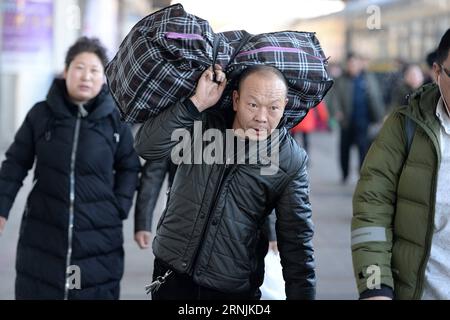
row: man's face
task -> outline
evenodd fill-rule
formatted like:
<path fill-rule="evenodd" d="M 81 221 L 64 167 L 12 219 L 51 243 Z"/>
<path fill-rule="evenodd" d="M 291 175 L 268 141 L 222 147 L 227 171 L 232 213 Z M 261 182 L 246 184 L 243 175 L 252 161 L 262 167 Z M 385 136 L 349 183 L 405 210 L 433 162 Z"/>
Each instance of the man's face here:
<path fill-rule="evenodd" d="M 433 69 L 435 73 L 435 77 L 437 80 L 437 84 L 439 85 L 441 93 L 446 103 L 448 109 L 450 106 L 450 55 L 449 53 L 446 60 L 440 65 L 435 63 L 434 62 Z"/>
<path fill-rule="evenodd" d="M 238 135 L 247 137 L 252 140 L 265 140 L 277 127 L 283 115 L 285 107 L 288 101 L 287 96 L 287 89 L 283 81 L 273 74 L 269 72 L 256 72 L 247 77 L 241 85 L 239 91 L 233 91 L 233 108 L 236 113 L 233 125 L 235 131 L 241 129 L 244 133 L 235 132 Z"/>
<path fill-rule="evenodd" d="M 408 69 L 405 74 L 404 79 L 405 83 L 415 90 L 419 88 L 423 83 L 424 77 L 423 79 L 423 74 L 419 66 L 417 65 L 413 65 L 408 68 Z"/>
<path fill-rule="evenodd" d="M 356 57 L 351 57 L 347 62 L 347 71 L 350 75 L 350 76 L 354 77 L 358 76 L 361 71 L 362 71 L 363 65 L 362 60 Z"/>

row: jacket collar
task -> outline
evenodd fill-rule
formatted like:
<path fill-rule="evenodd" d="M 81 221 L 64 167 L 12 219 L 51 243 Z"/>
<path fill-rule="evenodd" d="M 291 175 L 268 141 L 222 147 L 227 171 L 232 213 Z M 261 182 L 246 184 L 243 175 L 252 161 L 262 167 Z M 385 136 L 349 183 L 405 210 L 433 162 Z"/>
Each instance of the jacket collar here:
<path fill-rule="evenodd" d="M 435 84 L 429 84 L 421 87 L 410 96 L 409 101 L 409 106 L 399 111 L 412 119 L 422 127 L 432 140 L 436 147 L 439 148 L 440 134 L 440 123 L 436 115 L 436 108 L 441 95 L 438 86 Z"/>
<path fill-rule="evenodd" d="M 64 79 L 55 79 L 53 82 L 47 95 L 47 102 L 54 115 L 59 118 L 69 118 L 76 117 L 78 108 L 69 98 L 66 87 L 66 83 Z M 92 120 L 100 119 L 107 116 L 113 112 L 115 108 L 115 105 L 113 100 L 109 93 L 107 86 L 104 84 L 99 94 L 93 99 L 88 102 L 86 109 L 89 109 L 90 111 L 86 118 Z"/>
<path fill-rule="evenodd" d="M 450 134 L 450 118 L 446 109 L 443 98 L 441 97 L 438 102 L 437 108 L 436 111 L 436 115 L 438 118 L 442 127 L 447 135 Z"/>
<path fill-rule="evenodd" d="M 278 134 L 273 134 L 263 141 L 259 141 L 257 144 L 258 148 L 258 154 L 250 154 L 247 152 L 245 152 L 245 159 L 247 162 L 249 158 L 254 158 L 256 155 L 257 159 L 251 160 L 256 162 L 257 165 L 262 166 L 264 162 L 267 163 L 269 159 L 264 158 L 264 159 L 259 158 L 259 155 L 266 155 L 271 158 L 273 149 L 275 152 L 279 152 L 280 149 L 283 142 L 288 136 L 288 131 L 286 127 L 287 119 L 284 115 L 276 129 L 278 130 Z M 215 117 L 220 120 L 215 123 L 220 126 L 216 128 L 223 132 L 227 129 L 231 129 L 234 121 L 235 113 L 231 107 L 227 109 L 223 109 L 216 106 L 208 109 L 207 113 L 211 116 Z M 245 148 L 248 150 L 249 145 L 253 143 L 249 140 L 245 138 Z M 224 137 L 228 137 L 225 134 Z M 243 151 L 238 151 L 239 153 Z"/>

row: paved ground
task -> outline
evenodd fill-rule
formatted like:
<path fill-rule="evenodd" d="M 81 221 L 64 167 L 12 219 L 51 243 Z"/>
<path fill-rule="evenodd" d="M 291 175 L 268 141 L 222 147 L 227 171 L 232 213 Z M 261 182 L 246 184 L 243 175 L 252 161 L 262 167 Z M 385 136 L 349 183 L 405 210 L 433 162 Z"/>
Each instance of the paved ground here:
<path fill-rule="evenodd" d="M 316 253 L 318 286 L 317 291 L 317 299 L 356 299 L 357 295 L 352 273 L 350 245 L 351 198 L 356 180 L 356 169 L 354 169 L 349 184 L 341 186 L 337 162 L 337 138 L 335 134 L 320 133 L 311 137 L 311 147 L 310 154 L 311 200 L 316 231 L 314 241 Z M 133 217 L 126 221 L 124 228 L 125 238 L 125 273 L 122 283 L 121 299 L 148 299 L 144 292 L 144 286 L 149 283 L 151 275 L 153 258 L 151 250 L 139 250 L 133 239 Z M 20 221 L 26 197 L 30 188 L 31 174 L 26 180 L 23 187 L 19 193 L 13 208 L 5 231 L 0 240 L 0 299 L 14 299 L 14 279 L 15 275 L 14 262 Z M 165 199 L 161 194 L 158 206 L 161 212 Z M 355 165 L 357 161 L 355 152 L 351 157 Z M 4 150 L 0 154 L 0 160 L 3 160 Z"/>

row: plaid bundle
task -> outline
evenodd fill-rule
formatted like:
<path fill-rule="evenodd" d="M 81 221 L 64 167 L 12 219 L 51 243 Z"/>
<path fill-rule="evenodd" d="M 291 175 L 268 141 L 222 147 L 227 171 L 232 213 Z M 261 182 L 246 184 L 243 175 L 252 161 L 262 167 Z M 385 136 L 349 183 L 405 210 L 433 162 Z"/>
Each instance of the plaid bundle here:
<path fill-rule="evenodd" d="M 327 62 L 319 43 L 314 33 L 287 31 L 252 35 L 244 31 L 232 31 L 221 33 L 214 33 L 207 21 L 185 12 L 181 4 L 176 4 L 149 15 L 136 24 L 122 43 L 115 57 L 106 67 L 106 74 L 111 92 L 119 107 L 124 121 L 131 122 L 142 122 L 156 115 L 182 98 L 190 96 L 194 93 L 197 81 L 203 72 L 214 63 L 220 64 L 227 75 L 229 81 L 222 98 L 216 107 L 231 108 L 231 92 L 234 87 L 234 81 L 244 69 L 251 65 L 260 64 L 272 65 L 280 70 L 288 81 L 289 87 L 288 96 L 289 100 L 285 113 L 287 127 L 292 127 L 302 120 L 309 109 L 315 107 L 323 98 L 334 82 L 329 78 L 326 68 Z"/>

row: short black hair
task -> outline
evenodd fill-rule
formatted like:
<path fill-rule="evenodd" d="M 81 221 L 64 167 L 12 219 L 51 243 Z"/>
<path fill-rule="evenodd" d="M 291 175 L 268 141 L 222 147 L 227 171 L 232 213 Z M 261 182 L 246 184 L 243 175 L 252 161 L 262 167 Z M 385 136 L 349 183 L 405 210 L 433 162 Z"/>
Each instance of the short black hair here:
<path fill-rule="evenodd" d="M 351 51 L 347 53 L 346 58 L 346 62 L 347 62 L 352 59 L 361 60 L 363 60 L 363 56 L 352 51 Z"/>
<path fill-rule="evenodd" d="M 450 29 L 448 29 L 442 37 L 437 50 L 436 53 L 436 63 L 441 64 L 447 59 L 449 53 L 450 45 Z"/>
<path fill-rule="evenodd" d="M 258 65 L 253 65 L 246 68 L 240 75 L 237 81 L 237 85 L 236 88 L 239 92 L 240 91 L 242 83 L 250 76 L 253 74 L 257 73 L 262 72 L 272 73 L 273 74 L 283 82 L 286 88 L 286 93 L 287 95 L 289 89 L 288 82 L 283 74 L 280 70 L 275 67 L 268 65 L 260 64 L 256 64 Z"/>
<path fill-rule="evenodd" d="M 98 38 L 90 38 L 83 36 L 78 39 L 69 49 L 66 55 L 65 62 L 65 66 L 66 70 L 69 68 L 70 64 L 75 58 L 79 54 L 87 52 L 96 54 L 102 63 L 103 67 L 105 68 L 108 62 L 107 50 L 102 44 Z"/>
<path fill-rule="evenodd" d="M 358 57 L 355 53 L 350 51 L 350 52 L 347 53 L 346 57 L 346 61 L 348 61 L 354 58 L 356 58 L 357 60 Z"/>
<path fill-rule="evenodd" d="M 436 60 L 437 54 L 437 50 L 433 50 L 432 52 L 428 53 L 428 55 L 426 57 L 426 62 L 428 66 L 430 69 L 432 68 L 434 63 Z"/>

